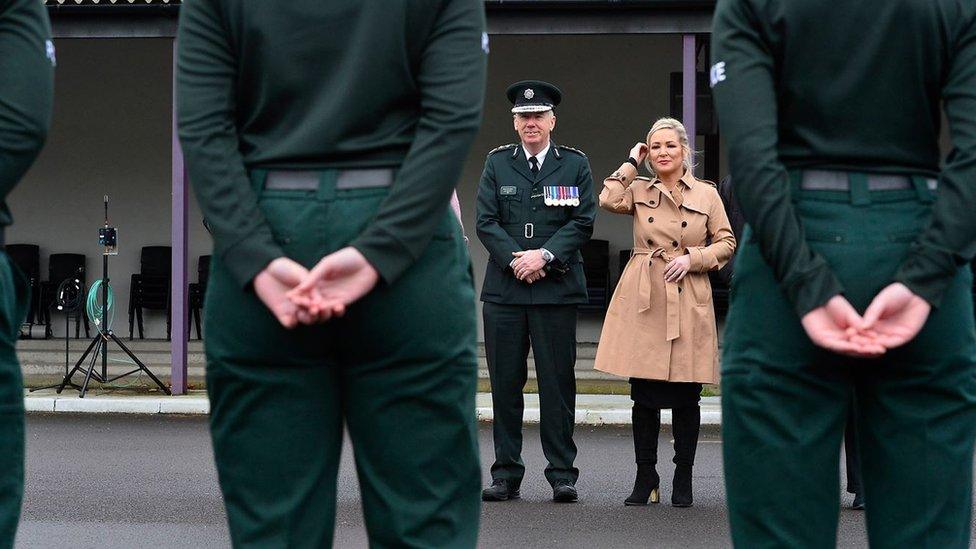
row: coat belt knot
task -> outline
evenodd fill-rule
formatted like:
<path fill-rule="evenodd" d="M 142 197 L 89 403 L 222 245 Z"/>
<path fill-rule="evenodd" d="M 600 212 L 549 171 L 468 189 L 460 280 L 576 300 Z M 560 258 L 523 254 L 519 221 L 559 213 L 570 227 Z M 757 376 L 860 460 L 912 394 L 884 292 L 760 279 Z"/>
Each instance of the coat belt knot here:
<path fill-rule="evenodd" d="M 651 262 L 655 259 L 662 259 L 666 264 L 674 259 L 664 248 L 658 247 L 653 249 L 645 248 L 633 248 L 632 256 L 644 255 L 650 256 L 647 261 L 640 261 L 640 275 L 638 287 L 638 293 L 640 300 L 639 313 L 643 313 L 649 310 L 651 306 Z M 666 341 L 671 341 L 679 338 L 679 320 L 680 316 L 679 295 L 679 287 L 677 283 L 665 281 L 666 305 Z"/>

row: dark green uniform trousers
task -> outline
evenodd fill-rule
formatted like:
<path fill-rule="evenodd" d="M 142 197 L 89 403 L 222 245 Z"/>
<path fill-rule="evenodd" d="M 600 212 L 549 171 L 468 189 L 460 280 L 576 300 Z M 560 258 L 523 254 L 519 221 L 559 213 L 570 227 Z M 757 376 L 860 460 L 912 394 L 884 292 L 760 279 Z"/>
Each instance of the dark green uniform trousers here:
<path fill-rule="evenodd" d="M 576 482 L 579 472 L 573 465 L 577 452 L 573 439 L 576 389 L 575 380 L 577 305 L 508 305 L 485 302 L 483 308 L 486 352 L 492 391 L 493 417 L 493 436 L 496 459 L 491 468 L 492 479 L 505 479 L 520 483 L 525 469 L 521 456 L 524 401 L 523 391 L 527 378 L 527 358 L 531 342 L 539 388 L 541 440 L 544 454 L 549 463 L 545 471 L 546 479 L 553 485 L 558 479 Z"/>
<path fill-rule="evenodd" d="M 206 305 L 208 380 L 214 453 L 235 548 L 316 548 L 332 546 L 336 504 L 336 482 L 345 422 L 354 450 L 366 525 L 372 547 L 475 547 L 478 528 L 480 479 L 475 412 L 476 370 L 476 330 L 470 261 L 457 223 L 446 206 L 442 222 L 422 257 L 393 285 L 379 284 L 371 293 L 348 309 L 344 317 L 318 326 L 284 330 L 251 291 L 241 289 L 217 259 L 213 264 Z M 326 171 L 318 191 L 261 191 L 258 203 L 287 255 L 308 267 L 350 242 L 369 223 L 388 189 L 335 190 L 335 171 Z"/>
<path fill-rule="evenodd" d="M 0 549 L 7 549 L 13 546 L 20 513 L 23 494 L 24 468 L 24 404 L 22 375 L 15 348 L 20 325 L 26 314 L 29 299 L 26 281 L 4 252 L 0 251 L 0 284 L 2 291 L 0 298 Z"/>
<path fill-rule="evenodd" d="M 724 468 L 733 542 L 739 547 L 835 547 L 839 505 L 839 451 L 852 394 L 856 396 L 855 420 L 861 458 L 868 533 L 872 547 L 969 547 L 973 456 L 976 429 L 976 344 L 970 270 L 960 268 L 939 309 L 935 309 L 915 340 L 877 360 L 848 359 L 813 346 L 747 230 L 738 253 L 723 354 L 722 387 Z M 918 183 L 917 190 L 868 192 L 865 185 L 852 181 L 852 192 L 795 192 L 797 209 L 812 248 L 824 256 L 844 286 L 846 298 L 862 313 L 910 252 L 910 243 L 930 221 L 930 198 Z"/>

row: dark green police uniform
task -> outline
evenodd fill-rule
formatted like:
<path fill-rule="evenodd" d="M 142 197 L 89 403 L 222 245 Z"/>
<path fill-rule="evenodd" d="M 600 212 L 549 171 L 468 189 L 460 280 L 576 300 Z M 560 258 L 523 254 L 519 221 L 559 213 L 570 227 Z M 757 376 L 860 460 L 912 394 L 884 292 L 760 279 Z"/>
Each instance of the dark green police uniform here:
<path fill-rule="evenodd" d="M 5 201 L 8 194 L 15 187 L 41 150 L 49 127 L 53 101 L 54 51 L 49 21 L 42 3 L 35 0 L 0 0 L 0 245 L 3 245 L 3 228 L 12 223 L 12 217 Z M 0 549 L 5 549 L 13 546 L 23 495 L 24 459 L 24 426 L 23 385 L 15 348 L 19 328 L 26 314 L 29 298 L 26 279 L 10 261 L 5 253 L 0 252 L 0 405 Z"/>
<path fill-rule="evenodd" d="M 950 0 L 864 2 L 821 0 L 720 0 L 716 8 L 711 79 L 740 206 L 749 225 L 738 253 L 723 358 L 723 450 L 733 542 L 742 547 L 833 547 L 836 542 L 839 448 L 853 392 L 856 396 L 855 422 L 860 446 L 869 539 L 877 547 L 968 547 L 971 518 L 972 462 L 976 429 L 976 353 L 970 271 L 964 267 L 976 249 L 976 3 Z M 840 293 L 861 313 L 880 290 L 897 280 L 934 306 L 926 324 L 916 339 L 874 361 L 840 357 L 813 345 L 799 323 L 802 316 Z M 940 103 L 944 105 L 954 148 L 940 169 L 939 155 Z"/>
<path fill-rule="evenodd" d="M 539 387 L 542 445 L 548 464 L 545 474 L 550 483 L 567 482 L 575 484 L 579 470 L 573 466 L 577 450 L 573 438 L 575 408 L 576 308 L 587 300 L 580 248 L 592 235 L 595 212 L 592 177 L 588 160 L 580 151 L 552 143 L 538 173 L 534 175 L 522 144 L 510 144 L 489 152 L 479 186 L 477 208 L 477 233 L 490 254 L 482 290 L 486 353 L 492 389 L 495 462 L 491 468 L 492 479 L 505 479 L 518 486 L 525 472 L 521 456 L 522 440 L 523 390 L 527 377 L 527 357 L 531 341 Z M 511 267 L 514 252 L 542 248 L 553 254 L 545 277 L 531 285 L 517 279 Z"/>
<path fill-rule="evenodd" d="M 474 547 L 477 537 L 479 472 L 474 407 L 476 376 L 474 297 L 469 258 L 448 202 L 481 118 L 487 44 L 483 7 L 479 0 L 367 0 L 264 2 L 240 0 L 187 0 L 182 7 L 178 40 L 178 90 L 180 135 L 192 184 L 213 231 L 215 252 L 206 304 L 208 380 L 215 457 L 235 547 L 327 547 L 333 543 L 337 477 L 344 424 L 354 446 L 367 530 L 373 547 Z M 252 279 L 274 258 L 287 256 L 310 268 L 324 256 L 348 245 L 357 248 L 380 273 L 381 283 L 348 309 L 344 318 L 285 331 L 250 289 Z"/>

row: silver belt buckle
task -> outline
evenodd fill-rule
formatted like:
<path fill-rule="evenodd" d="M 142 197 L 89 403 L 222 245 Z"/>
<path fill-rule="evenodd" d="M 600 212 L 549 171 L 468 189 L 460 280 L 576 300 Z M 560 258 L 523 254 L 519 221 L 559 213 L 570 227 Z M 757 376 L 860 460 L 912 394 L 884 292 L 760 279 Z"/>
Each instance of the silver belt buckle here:
<path fill-rule="evenodd" d="M 530 239 L 534 237 L 534 227 L 533 223 L 526 223 L 524 227 L 524 237 L 528 239 Z"/>

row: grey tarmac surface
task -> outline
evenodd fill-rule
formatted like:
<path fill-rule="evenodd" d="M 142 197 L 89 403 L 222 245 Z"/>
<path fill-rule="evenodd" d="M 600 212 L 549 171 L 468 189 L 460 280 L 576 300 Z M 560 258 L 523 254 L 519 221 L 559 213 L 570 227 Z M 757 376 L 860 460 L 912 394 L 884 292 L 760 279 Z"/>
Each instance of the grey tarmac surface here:
<path fill-rule="evenodd" d="M 27 421 L 28 457 L 25 503 L 16 547 L 20 549 L 97 548 L 229 548 L 229 537 L 212 458 L 206 417 L 160 416 L 54 415 L 30 414 Z M 621 504 L 633 485 L 632 440 L 629 427 L 577 427 L 580 504 L 554 504 L 542 473 L 545 463 L 540 446 L 537 426 L 526 427 L 524 450 L 527 471 L 519 501 L 483 505 L 479 546 L 514 548 L 730 547 L 721 470 L 721 441 L 713 434 L 701 439 L 695 470 L 695 506 L 686 510 L 669 506 L 672 450 L 668 433 L 662 432 L 659 471 L 663 479 L 662 504 L 645 507 L 625 507 Z M 367 547 L 351 448 L 347 443 L 339 477 L 339 503 L 336 521 L 336 547 Z M 844 494 L 840 511 L 839 547 L 866 547 L 862 513 L 845 509 L 851 498 Z M 490 424 L 481 424 L 479 431 L 485 481 L 492 456 Z"/>

